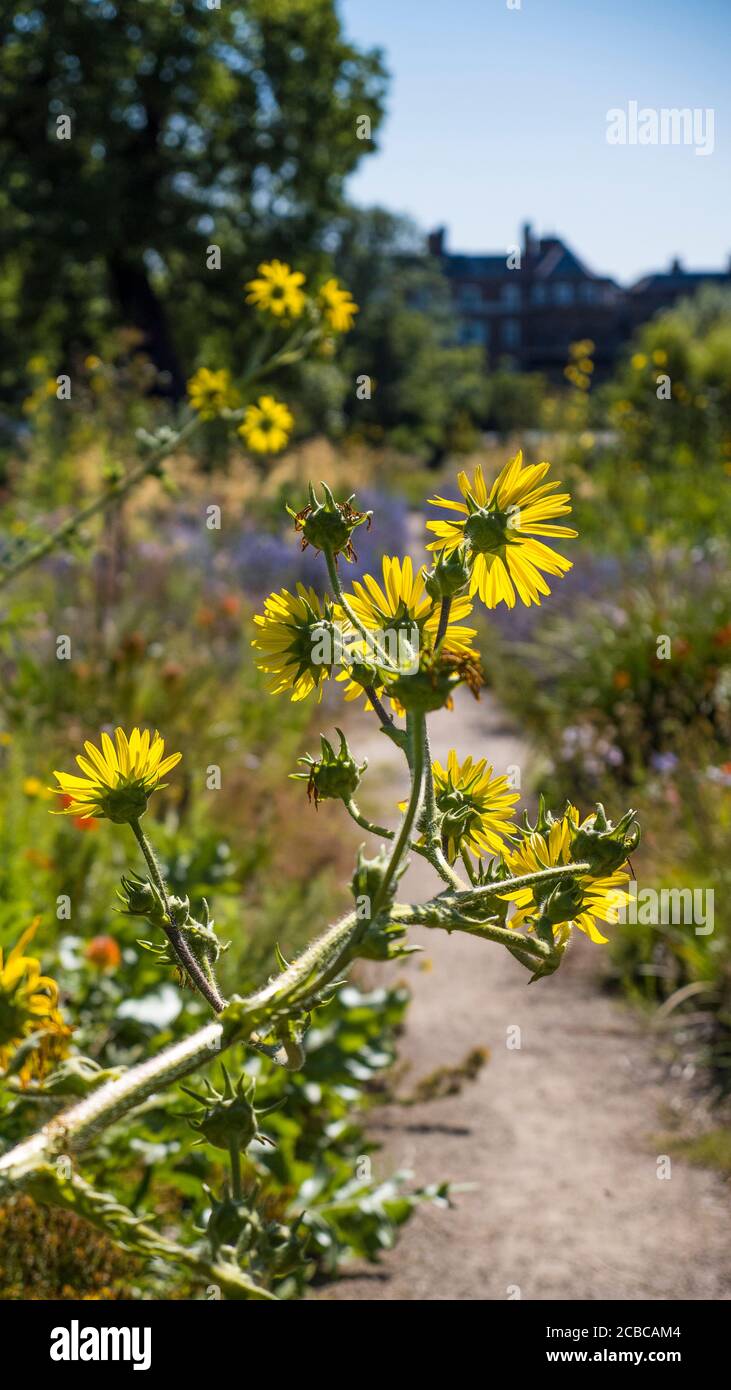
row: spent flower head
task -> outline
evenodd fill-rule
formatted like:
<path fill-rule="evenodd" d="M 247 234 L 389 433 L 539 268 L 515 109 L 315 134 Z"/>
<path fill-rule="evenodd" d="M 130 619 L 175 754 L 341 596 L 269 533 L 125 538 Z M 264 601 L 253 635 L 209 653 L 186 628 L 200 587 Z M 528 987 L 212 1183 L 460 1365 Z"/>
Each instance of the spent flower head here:
<path fill-rule="evenodd" d="M 58 813 L 85 818 L 93 816 L 104 817 L 116 823 L 132 823 L 146 811 L 149 798 L 153 791 L 164 785 L 161 779 L 181 761 L 182 753 L 175 753 L 164 757 L 165 742 L 157 731 L 133 729 L 128 739 L 122 728 L 116 728 L 114 743 L 107 733 L 101 733 L 101 750 L 87 740 L 84 745 L 85 754 L 77 756 L 76 761 L 84 777 L 55 771 L 58 787 L 54 789 L 62 794 L 66 802 Z"/>

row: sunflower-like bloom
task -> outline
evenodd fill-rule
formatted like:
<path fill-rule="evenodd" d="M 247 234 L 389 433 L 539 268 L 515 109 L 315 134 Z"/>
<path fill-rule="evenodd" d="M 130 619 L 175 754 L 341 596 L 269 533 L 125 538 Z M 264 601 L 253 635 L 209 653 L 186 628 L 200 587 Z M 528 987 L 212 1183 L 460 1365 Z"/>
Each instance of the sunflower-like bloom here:
<path fill-rule="evenodd" d="M 231 382 L 230 374 L 226 369 L 212 370 L 204 367 L 199 369 L 187 383 L 188 398 L 191 408 L 197 412 L 204 421 L 216 418 L 224 409 L 233 409 L 238 403 L 237 393 Z"/>
<path fill-rule="evenodd" d="M 493 776 L 493 769 L 484 758 L 475 763 L 469 755 L 460 765 L 455 750 L 449 750 L 446 768 L 436 759 L 432 767 L 437 808 L 443 817 L 441 825 L 442 838 L 449 861 L 453 862 L 462 848 L 470 849 L 478 856 L 499 854 L 504 848 L 504 838 L 515 830 L 512 820 L 514 806 L 519 799 L 519 793 L 512 791 L 504 775 Z"/>
<path fill-rule="evenodd" d="M 412 559 L 384 556 L 382 563 L 383 582 L 382 586 L 369 574 L 354 582 L 352 594 L 347 594 L 346 598 L 354 614 L 367 629 L 376 635 L 376 639 L 391 657 L 397 661 L 408 660 L 413 651 L 414 659 L 433 649 L 439 624 L 440 606 L 426 592 L 424 572 L 420 570 L 415 575 Z M 476 633 L 475 629 L 463 626 L 462 620 L 473 610 L 468 596 L 460 596 L 453 600 L 442 650 L 476 660 L 478 656 L 470 644 Z M 344 694 L 347 701 L 355 700 L 363 694 L 362 686 L 343 672 L 337 678 L 348 682 Z M 356 642 L 351 649 L 356 656 L 378 663 L 372 652 Z M 381 690 L 384 682 L 381 678 L 373 682 Z"/>
<path fill-rule="evenodd" d="M 515 603 L 515 590 L 525 605 L 540 604 L 542 596 L 551 593 L 542 573 L 560 577 L 571 568 L 571 563 L 536 537 L 570 538 L 578 535 L 574 529 L 555 523 L 555 518 L 571 512 L 569 493 L 554 491 L 562 485 L 558 482 L 542 482 L 551 466 L 548 462 L 525 466 L 520 452 L 502 470 L 488 492 L 481 467 L 477 465 L 472 482 L 463 471 L 457 477 L 465 502 L 457 502 L 437 496 L 430 499 L 431 504 L 445 508 L 459 515 L 458 519 L 429 521 L 426 526 L 438 538 L 427 548 L 452 550 L 464 542 L 468 544 L 472 567 L 469 595 L 478 594 L 489 609 L 504 601 L 511 609 Z"/>
<path fill-rule="evenodd" d="M 117 727 L 114 743 L 107 733 L 101 733 L 101 751 L 89 741 L 84 743 L 85 755 L 77 755 L 77 764 L 85 776 L 81 777 L 56 771 L 54 775 L 59 785 L 55 790 L 70 798 L 59 813 L 85 818 L 93 816 L 105 817 L 116 823 L 132 822 L 145 812 L 150 794 L 161 785 L 163 777 L 180 761 L 182 753 L 175 753 L 163 758 L 165 744 L 159 733 L 134 728 L 128 739 L 124 731 Z"/>
<path fill-rule="evenodd" d="M 32 1078 L 41 1078 L 67 1052 L 70 1033 L 58 1009 L 58 986 L 52 978 L 41 974 L 40 961 L 24 953 L 37 928 L 37 920 L 23 934 L 5 958 L 0 948 L 0 1069 L 5 1070 L 18 1047 L 31 1035 L 38 1035 L 36 1046 L 28 1053 L 18 1072 L 23 1086 Z"/>
<path fill-rule="evenodd" d="M 294 422 L 292 414 L 285 404 L 268 395 L 260 396 L 258 403 L 249 405 L 238 431 L 249 449 L 258 454 L 278 453 L 287 446 Z"/>
<path fill-rule="evenodd" d="M 577 878 L 577 903 L 567 921 L 554 924 L 554 936 L 561 936 L 562 928 L 575 926 L 596 943 L 605 944 L 607 939 L 598 929 L 596 922 L 617 922 L 621 908 L 630 900 L 627 890 L 629 875 L 620 869 L 596 878 L 585 874 Z M 580 823 L 579 811 L 569 803 L 563 816 L 555 821 L 543 833 L 537 830 L 527 834 L 519 845 L 504 852 L 504 860 L 511 873 L 516 876 L 571 862 L 572 828 L 578 828 Z M 505 896 L 515 903 L 516 911 L 510 922 L 511 927 L 520 928 L 540 910 L 531 889 L 520 889 Z"/>
<path fill-rule="evenodd" d="M 319 300 L 323 315 L 330 328 L 336 333 L 346 333 L 352 329 L 355 316 L 359 311 L 359 307 L 353 300 L 351 293 L 341 285 L 336 278 L 331 278 L 325 282 L 319 292 Z"/>
<path fill-rule="evenodd" d="M 331 604 L 327 599 L 322 602 L 314 590 L 298 582 L 296 596 L 285 589 L 271 595 L 265 600 L 264 613 L 255 615 L 254 622 L 259 630 L 251 645 L 261 654 L 256 659 L 257 667 L 269 677 L 266 683 L 269 691 L 274 694 L 291 691 L 291 701 L 300 701 L 316 690 L 318 699 L 322 698 L 323 681 L 331 675 L 336 656 L 338 637 Z"/>
<path fill-rule="evenodd" d="M 292 270 L 288 264 L 275 259 L 270 262 L 262 263 L 258 268 L 259 276 L 247 283 L 245 288 L 249 291 L 247 302 L 279 319 L 296 319 L 302 315 L 306 302 L 306 297 L 301 287 L 306 279 L 302 272 Z"/>

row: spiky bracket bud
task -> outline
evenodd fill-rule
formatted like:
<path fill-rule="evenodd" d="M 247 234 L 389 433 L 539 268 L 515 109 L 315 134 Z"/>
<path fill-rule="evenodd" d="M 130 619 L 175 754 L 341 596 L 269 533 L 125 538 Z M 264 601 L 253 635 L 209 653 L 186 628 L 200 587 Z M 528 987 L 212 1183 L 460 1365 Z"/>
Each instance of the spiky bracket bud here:
<path fill-rule="evenodd" d="M 309 486 L 309 502 L 299 513 L 287 506 L 288 513 L 294 519 L 295 530 L 302 533 L 302 550 L 309 545 L 334 557 L 342 552 L 350 563 L 357 558 L 352 543 L 352 535 L 356 528 L 365 523 L 370 528 L 373 511 L 359 512 L 353 506 L 354 494 L 342 503 L 336 501 L 328 485 L 324 481 L 321 485 L 325 501 L 319 501 L 312 482 Z"/>
<path fill-rule="evenodd" d="M 454 597 L 465 591 L 470 581 L 471 567 L 467 547 L 461 545 L 449 552 L 445 548 L 439 552 L 432 569 L 424 572 L 425 588 L 430 597 L 435 601 Z"/>
<path fill-rule="evenodd" d="M 309 770 L 290 774 L 291 780 L 303 780 L 307 782 L 308 799 L 314 802 L 316 809 L 320 801 L 328 799 L 340 799 L 347 803 L 353 796 L 367 767 L 367 759 L 360 764 L 355 761 L 342 730 L 337 728 L 340 746 L 337 753 L 325 735 L 321 735 L 321 756 L 316 759 L 307 754 L 297 760 Z"/>
<path fill-rule="evenodd" d="M 207 1142 L 213 1146 L 230 1151 L 232 1147 L 243 1153 L 254 1140 L 274 1143 L 259 1132 L 259 1117 L 275 1107 L 258 1111 L 254 1106 L 255 1080 L 242 1072 L 234 1086 L 225 1066 L 221 1063 L 223 1078 L 222 1088 L 218 1091 L 209 1080 L 203 1081 L 207 1091 L 203 1094 L 186 1087 L 181 1088 L 199 1104 L 200 1109 L 188 1117 L 191 1125 L 200 1135 L 199 1143 Z"/>
<path fill-rule="evenodd" d="M 598 802 L 595 814 L 589 817 L 579 826 L 570 826 L 572 859 L 589 862 L 591 874 L 596 877 L 611 873 L 619 869 L 636 849 L 640 841 L 641 831 L 634 809 L 628 810 L 615 825 L 607 818 L 603 805 Z"/>

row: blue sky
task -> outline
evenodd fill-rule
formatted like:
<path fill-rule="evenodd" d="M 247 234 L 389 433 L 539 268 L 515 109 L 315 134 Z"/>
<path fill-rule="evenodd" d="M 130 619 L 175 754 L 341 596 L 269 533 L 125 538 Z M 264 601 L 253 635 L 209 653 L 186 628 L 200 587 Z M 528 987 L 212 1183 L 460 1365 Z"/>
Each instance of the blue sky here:
<path fill-rule="evenodd" d="M 731 0 L 521 0 L 520 10 L 508 9 L 508 0 L 338 0 L 347 35 L 361 44 L 382 46 L 391 75 L 387 120 L 379 136 L 379 152 L 365 160 L 349 185 L 352 200 L 410 214 L 426 229 L 445 222 L 452 250 L 499 252 L 515 243 L 521 222 L 531 220 L 536 231 L 561 233 L 592 269 L 628 281 L 679 256 L 691 269 L 724 267 L 731 252 L 731 82 Z M 713 109 L 715 149 L 706 157 L 683 145 L 611 146 L 606 141 L 607 111 L 635 101 L 642 107 Z"/>

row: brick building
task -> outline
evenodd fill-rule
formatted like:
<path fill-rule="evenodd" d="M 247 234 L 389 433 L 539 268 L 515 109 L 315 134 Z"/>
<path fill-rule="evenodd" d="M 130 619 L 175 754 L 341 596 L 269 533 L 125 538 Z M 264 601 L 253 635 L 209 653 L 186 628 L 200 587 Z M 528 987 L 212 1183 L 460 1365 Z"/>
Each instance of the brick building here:
<path fill-rule="evenodd" d="M 511 255 L 456 255 L 446 249 L 446 231 L 442 227 L 428 237 L 429 252 L 439 259 L 450 285 L 458 320 L 459 342 L 483 346 L 491 365 L 506 360 L 522 370 L 541 370 L 555 377 L 566 364 L 570 343 L 589 338 L 596 344 L 595 361 L 598 374 L 608 371 L 619 350 L 638 325 L 707 282 L 731 286 L 731 272 L 685 272 L 676 260 L 668 273 L 650 274 L 628 288 L 589 270 L 559 237 L 535 237 L 528 223 L 523 228 L 522 247 Z"/>

